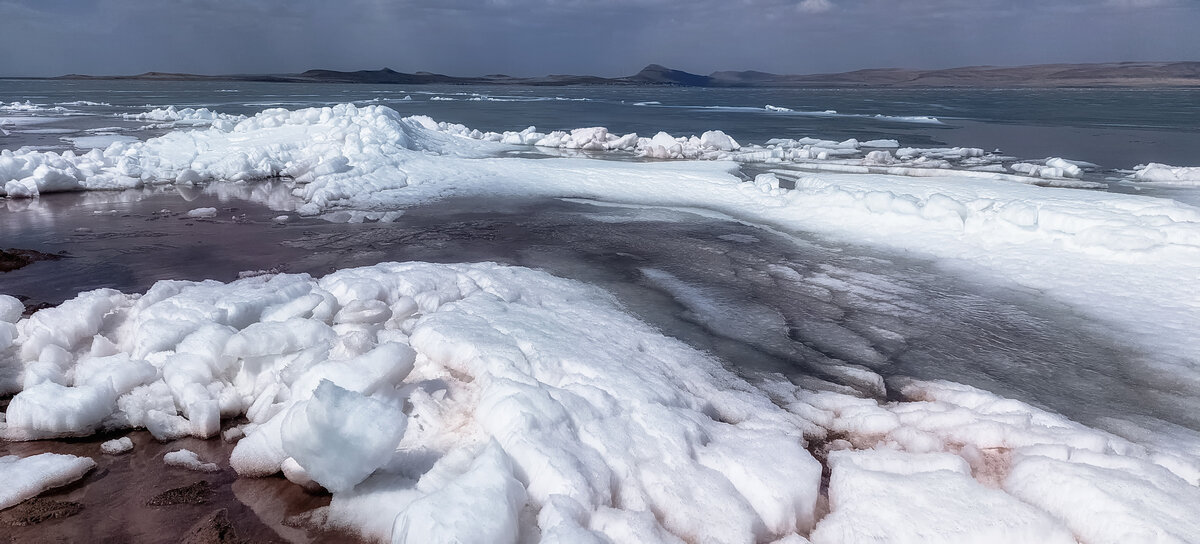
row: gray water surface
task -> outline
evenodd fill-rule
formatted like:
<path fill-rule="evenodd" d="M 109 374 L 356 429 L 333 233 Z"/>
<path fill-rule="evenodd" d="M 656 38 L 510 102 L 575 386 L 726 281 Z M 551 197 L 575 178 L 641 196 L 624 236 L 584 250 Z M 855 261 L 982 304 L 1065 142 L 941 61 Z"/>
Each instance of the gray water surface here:
<path fill-rule="evenodd" d="M 533 124 L 545 131 L 602 125 L 617 133 L 635 132 L 648 137 L 662 130 L 681 137 L 719 128 L 743 143 L 762 143 L 771 138 L 896 139 L 904 146 L 924 147 L 953 146 L 978 147 L 1032 160 L 1055 156 L 1092 162 L 1106 168 L 1131 168 L 1139 163 L 1156 162 L 1186 166 L 1200 164 L 1200 89 L 726 89 L 655 86 L 580 86 L 562 87 L 322 84 L 230 82 L 0 80 L 0 103 L 25 102 L 66 109 L 60 112 L 0 112 L 0 126 L 11 133 L 0 137 L 0 150 L 29 145 L 71 148 L 59 138 L 77 136 L 71 132 L 112 126 L 142 139 L 162 132 L 118 117 L 167 106 L 207 108 L 223 113 L 251 115 L 268 108 L 299 108 L 346 103 L 387 105 L 405 115 L 419 114 L 485 131 L 520 130 Z M 4 118 L 53 117 L 52 124 L 29 126 L 5 125 Z M 941 122 L 934 124 L 906 121 L 904 117 L 933 117 Z M 766 111 L 765 105 L 787 108 L 793 112 Z M 65 133 L 41 133 L 46 128 Z"/>

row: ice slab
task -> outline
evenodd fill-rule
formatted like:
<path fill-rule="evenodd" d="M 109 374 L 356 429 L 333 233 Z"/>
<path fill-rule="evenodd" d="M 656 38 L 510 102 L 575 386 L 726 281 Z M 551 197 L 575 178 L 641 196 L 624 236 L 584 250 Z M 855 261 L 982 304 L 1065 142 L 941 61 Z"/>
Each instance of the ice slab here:
<path fill-rule="evenodd" d="M 13 455 L 0 457 L 0 481 L 5 482 L 0 488 L 0 510 L 16 505 L 49 489 L 69 484 L 81 478 L 95 466 L 95 462 L 90 458 L 50 453 L 44 453 L 23 458 Z"/>

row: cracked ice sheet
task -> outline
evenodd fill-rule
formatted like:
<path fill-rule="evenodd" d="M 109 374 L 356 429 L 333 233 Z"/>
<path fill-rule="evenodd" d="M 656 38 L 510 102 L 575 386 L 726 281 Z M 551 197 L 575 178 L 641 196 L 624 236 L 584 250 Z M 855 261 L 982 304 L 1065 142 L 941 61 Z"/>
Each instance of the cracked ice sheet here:
<path fill-rule="evenodd" d="M 758 542 L 811 534 L 818 542 L 855 542 L 872 534 L 912 534 L 954 542 L 991 542 L 997 533 L 1074 535 L 1084 542 L 1103 542 L 1112 534 L 1173 534 L 1186 542 L 1200 535 L 1188 509 L 1196 503 L 1200 466 L 1195 457 L 1148 448 L 1020 403 L 951 382 L 893 381 L 899 402 L 883 402 L 836 391 L 801 388 L 783 380 L 751 384 L 724 369 L 718 361 L 631 318 L 608 294 L 586 285 L 515 266 L 387 263 L 337 272 L 318 280 L 302 275 L 259 276 L 231 283 L 163 281 L 141 296 L 98 290 L 16 322 L 17 335 L 0 361 L 19 372 L 23 390 L 11 401 L 5 432 L 8 437 L 72 435 L 145 426 L 158 436 L 214 436 L 213 414 L 248 417 L 229 464 L 243 476 L 284 475 L 301 486 L 334 490 L 326 521 L 381 540 L 486 542 L 541 541 Z M 84 404 L 42 403 L 31 393 L 57 381 L 60 388 L 95 392 L 101 379 L 100 400 Z M 871 506 L 925 505 L 937 518 L 882 516 Z M 821 466 L 812 454 L 832 468 L 827 517 L 822 517 Z M 1125 482 L 1137 490 L 1124 495 L 1111 486 L 1087 485 L 1095 477 Z M 1105 516 L 1111 532 L 1088 531 L 1097 516 Z M 1040 486 L 1051 475 L 1067 482 L 1050 490 Z M 986 512 L 963 505 L 981 500 L 992 506 Z"/>

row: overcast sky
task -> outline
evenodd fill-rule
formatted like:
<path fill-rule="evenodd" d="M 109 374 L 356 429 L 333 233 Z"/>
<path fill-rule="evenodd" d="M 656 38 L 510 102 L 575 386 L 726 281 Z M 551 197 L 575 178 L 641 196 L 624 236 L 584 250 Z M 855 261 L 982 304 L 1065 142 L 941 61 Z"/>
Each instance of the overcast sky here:
<path fill-rule="evenodd" d="M 783 73 L 832 72 L 874 67 L 935 68 L 982 64 L 1011 65 L 1057 62 L 1098 62 L 1122 60 L 1200 60 L 1200 0 L 338 0 L 0 0 L 0 75 L 121 74 L 166 71 L 219 74 L 296 72 L 316 67 L 347 70 L 389 67 L 401 71 L 432 71 L 454 75 L 584 73 L 608 76 L 629 75 L 651 62 L 698 73 L 751 69 Z"/>

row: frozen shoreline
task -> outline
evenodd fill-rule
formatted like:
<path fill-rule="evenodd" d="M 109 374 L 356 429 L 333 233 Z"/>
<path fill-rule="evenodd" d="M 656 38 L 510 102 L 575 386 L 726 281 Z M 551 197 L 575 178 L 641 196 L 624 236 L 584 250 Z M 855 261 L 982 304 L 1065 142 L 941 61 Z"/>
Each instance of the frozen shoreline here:
<path fill-rule="evenodd" d="M 976 389 L 939 381 L 885 380 L 867 367 L 841 369 L 856 387 L 819 380 L 747 383 L 707 356 L 649 329 L 596 289 L 528 270 L 483 264 L 433 265 L 409 263 L 344 270 L 323 278 L 266 275 L 230 283 L 161 282 L 141 296 L 98 290 L 18 322 L 7 310 L 0 359 L 13 400 L 6 411 L 4 436 L 18 441 L 143 426 L 159 437 L 213 436 L 221 418 L 244 414 L 250 421 L 231 461 L 241 475 L 284 474 L 298 484 L 335 490 L 329 520 L 380 538 L 430 537 L 467 531 L 487 540 L 533 535 L 688 538 L 720 528 L 719 541 L 771 540 L 796 533 L 820 542 L 852 541 L 876 529 L 900 535 L 914 527 L 872 515 L 879 509 L 852 499 L 856 488 L 963 520 L 960 533 L 938 533 L 951 542 L 1021 533 L 1104 543 L 1114 533 L 1094 530 L 1105 503 L 1129 514 L 1120 530 L 1175 530 L 1185 540 L 1200 533 L 1173 504 L 1195 503 L 1200 470 L 1188 433 L 1145 434 L 1133 425 L 1119 433 L 1133 442 Z M 113 144 L 60 172 L 33 174 L 52 187 L 115 187 L 288 175 L 302 213 L 356 221 L 396 218 L 387 212 L 452 197 L 574 197 L 632 205 L 700 208 L 786 232 L 815 232 L 935 258 L 954 271 L 988 275 L 1040 291 L 1122 331 L 1145 356 L 1126 368 L 1185 413 L 1196 406 L 1200 381 L 1190 369 L 1200 355 L 1188 332 L 1198 330 L 1200 291 L 1184 281 L 1200 262 L 1200 210 L 1172 201 L 1032 186 L 1005 179 L 800 173 L 776 165 L 752 180 L 739 179 L 731 162 L 623 163 L 577 159 L 494 158 L 506 139 L 535 140 L 533 131 L 492 137 L 424 119 L 402 119 L 384 107 L 266 112 L 202 132 L 175 132 L 143 144 Z M 690 140 L 636 139 L 589 131 L 535 136 L 569 149 L 639 148 L 669 155 L 721 158 L 744 149 L 718 132 Z M 422 523 L 426 511 L 478 510 L 470 501 L 487 502 L 495 514 L 470 527 Z M 1144 511 L 1090 482 L 1106 478 L 1129 479 L 1153 505 Z M 937 487 L 956 489 L 960 500 L 992 501 L 996 515 L 983 519 L 931 493 Z M 679 299 L 708 304 L 670 276 L 653 270 L 644 274 Z M 836 151 L 838 142 L 792 141 L 760 154 Z M 764 440 L 791 465 L 767 464 L 768 452 L 734 446 Z M 901 477 L 913 485 L 904 497 L 876 487 L 876 481 Z M 341 454 L 360 461 L 337 466 L 320 451 L 330 436 Z M 1040 484 L 1050 473 L 1073 495 L 1059 497 Z M 346 426 L 331 425 L 327 414 L 344 409 L 358 415 Z M 786 489 L 772 486 L 782 475 L 808 475 Z M 885 388 L 904 400 L 886 403 L 869 397 Z M 602 364 L 575 358 L 581 341 Z M 665 432 L 671 448 L 645 449 Z M 828 490 L 820 483 L 821 470 L 833 471 Z M 220 211 L 196 207 L 196 220 Z M 892 292 L 866 291 L 891 303 Z M 692 483 L 664 482 L 665 472 Z M 379 515 L 379 497 L 394 504 Z M 49 400 L 72 398 L 73 408 Z"/>
<path fill-rule="evenodd" d="M 1132 443 L 1016 402 L 951 383 L 899 380 L 890 386 L 904 401 L 883 403 L 822 380 L 751 385 L 721 369 L 713 360 L 632 320 L 596 289 L 526 270 L 488 265 L 387 264 L 340 271 L 318 282 L 303 276 L 262 276 L 228 284 L 166 281 L 139 298 L 98 291 L 65 304 L 62 311 L 106 318 L 76 321 L 69 329 L 43 328 L 50 311 L 20 323 L 19 351 L 46 353 L 46 348 L 85 353 L 58 371 L 75 377 L 73 389 L 87 412 L 37 400 L 43 392 L 63 389 L 49 380 L 18 393 L 8 407 L 7 438 L 93 433 L 94 426 L 146 426 L 159 438 L 216 433 L 207 410 L 248 416 L 230 461 L 239 475 L 266 476 L 281 470 L 295 483 L 317 482 L 335 490 L 328 522 L 357 528 L 374 538 L 423 539 L 468 534 L 504 542 L 519 535 L 590 531 L 616 538 L 649 538 L 662 529 L 682 537 L 724 529 L 715 539 L 730 543 L 809 532 L 815 518 L 823 520 L 810 535 L 816 542 L 837 542 L 861 531 L 930 531 L 881 519 L 837 497 L 925 502 L 945 518 L 964 520 L 941 538 L 959 542 L 1022 530 L 1039 537 L 1087 534 L 1112 494 L 1092 495 L 1086 484 L 1114 469 L 1145 479 L 1133 496 L 1192 505 L 1200 469 L 1194 459 Z M 1122 530 L 1190 532 L 1185 510 L 1143 511 L 1133 503 L 1115 503 L 1119 510 L 1144 519 Z M 906 498 L 844 493 L 871 478 L 909 476 Z M 377 524 L 396 516 L 420 516 L 423 508 L 463 510 L 452 519 L 473 519 L 470 525 Z M 850 461 L 839 453 L 828 492 L 832 514 L 822 517 L 819 459 L 843 449 L 862 450 Z M 1048 470 L 1059 472 L 1080 494 L 1063 503 L 1035 489 Z M 385 412 L 401 424 L 399 448 L 363 438 Z M 993 508 L 982 518 L 938 498 L 946 484 L 957 490 L 956 501 L 990 500 Z M 647 533 L 639 504 L 665 514 L 660 529 Z M 614 469 L 622 499 L 610 504 L 603 476 Z M 333 409 L 349 411 L 338 427 L 324 427 L 319 415 Z M 25 367 L 26 382 L 37 373 L 53 381 L 54 368 L 38 363 Z M 1038 513 L 987 485 L 1000 487 L 1054 514 Z M 119 382 L 118 401 L 108 409 L 102 397 Z M 536 522 L 519 514 L 528 503 L 541 510 Z M 913 474 L 937 474 L 926 489 Z M 565 518 L 546 516 L 565 507 L 577 513 Z M 726 484 L 700 483 L 716 476 L 723 473 Z M 141 369 L 161 367 L 162 379 Z M 711 494 L 697 502 L 696 488 Z M 578 358 L 580 341 L 590 357 Z"/>

